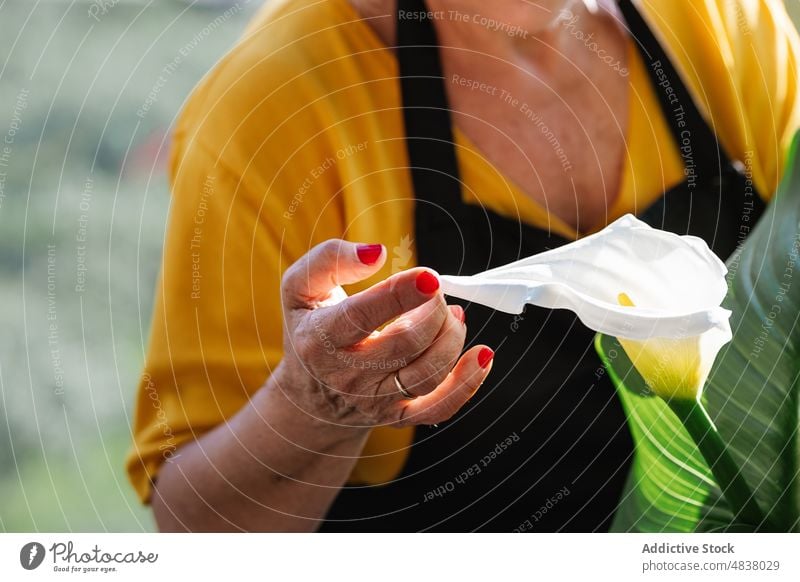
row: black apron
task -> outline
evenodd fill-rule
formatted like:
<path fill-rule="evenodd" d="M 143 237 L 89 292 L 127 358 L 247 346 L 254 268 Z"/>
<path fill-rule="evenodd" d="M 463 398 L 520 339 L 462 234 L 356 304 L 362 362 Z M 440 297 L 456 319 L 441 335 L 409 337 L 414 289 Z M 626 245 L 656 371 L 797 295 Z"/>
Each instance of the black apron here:
<path fill-rule="evenodd" d="M 479 305 L 450 299 L 466 307 L 469 346 L 482 342 L 496 350 L 492 373 L 473 399 L 451 420 L 437 427 L 417 426 L 413 446 L 403 473 L 387 486 L 344 487 L 329 512 L 321 531 L 600 531 L 608 529 L 618 504 L 634 450 L 619 400 L 593 349 L 593 332 L 583 326 L 572 312 L 528 306 L 521 316 L 506 315 Z M 415 227 L 418 264 L 445 274 L 472 274 L 565 244 L 564 238 L 462 202 L 458 166 L 435 30 L 430 19 L 397 18 L 397 39 L 408 153 L 416 199 Z M 687 180 L 669 191 L 639 217 L 654 227 L 702 237 L 723 260 L 728 257 L 763 210 L 763 203 L 721 147 L 659 43 L 629 0 L 618 3 L 658 94 L 662 112 L 683 155 Z M 398 10 L 425 11 L 423 0 L 398 0 Z"/>

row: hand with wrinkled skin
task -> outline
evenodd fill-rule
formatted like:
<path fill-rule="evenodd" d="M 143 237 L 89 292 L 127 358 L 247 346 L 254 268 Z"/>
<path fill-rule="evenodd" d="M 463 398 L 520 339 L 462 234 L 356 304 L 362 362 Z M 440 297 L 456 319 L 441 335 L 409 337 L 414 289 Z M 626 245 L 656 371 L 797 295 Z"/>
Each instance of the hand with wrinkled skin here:
<path fill-rule="evenodd" d="M 161 465 L 151 500 L 158 527 L 163 531 L 313 531 L 320 523 L 361 454 L 371 428 L 380 425 L 401 426 L 439 423 L 451 417 L 479 387 L 491 369 L 492 350 L 478 345 L 461 355 L 465 337 L 464 312 L 459 306 L 447 306 L 434 273 L 421 267 L 397 274 L 349 298 L 340 286 L 355 283 L 375 274 L 387 258 L 385 248 L 378 245 L 361 245 L 333 239 L 313 248 L 286 271 L 281 284 L 284 330 L 284 358 L 246 405 L 225 422 L 180 447 L 174 457 Z M 395 372 L 414 399 L 404 398 L 395 384 Z"/>
<path fill-rule="evenodd" d="M 489 372 L 488 361 L 479 362 L 479 353 L 492 353 L 484 346 L 475 346 L 461 356 L 466 332 L 463 309 L 459 306 L 448 306 L 431 271 L 421 268 L 401 272 L 349 298 L 340 286 L 361 281 L 378 271 L 386 259 L 385 249 L 337 240 L 329 240 L 315 247 L 286 271 L 282 284 L 284 319 L 284 368 L 292 383 L 286 386 L 287 395 L 302 410 L 320 421 L 355 427 L 385 425 L 434 424 L 448 419 L 472 396 Z M 406 399 L 395 386 L 395 372 L 407 391 L 418 398 Z M 367 264 L 359 256 L 359 248 L 380 253 Z"/>

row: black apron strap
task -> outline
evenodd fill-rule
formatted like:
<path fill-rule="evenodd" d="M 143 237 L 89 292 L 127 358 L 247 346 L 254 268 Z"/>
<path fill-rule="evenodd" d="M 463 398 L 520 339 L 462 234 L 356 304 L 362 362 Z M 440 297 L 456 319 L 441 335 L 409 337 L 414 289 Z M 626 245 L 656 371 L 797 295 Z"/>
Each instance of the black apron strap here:
<path fill-rule="evenodd" d="M 415 222 L 431 232 L 444 232 L 453 223 L 465 227 L 466 213 L 462 212 L 461 183 L 453 136 L 452 125 L 435 28 L 430 21 L 420 18 L 402 17 L 409 14 L 419 14 L 427 10 L 424 0 L 397 0 L 397 50 L 408 156 L 415 196 Z M 435 255 L 427 258 L 434 263 L 451 262 L 454 257 L 464 257 L 464 240 L 460 237 L 443 239 L 431 252 Z"/>

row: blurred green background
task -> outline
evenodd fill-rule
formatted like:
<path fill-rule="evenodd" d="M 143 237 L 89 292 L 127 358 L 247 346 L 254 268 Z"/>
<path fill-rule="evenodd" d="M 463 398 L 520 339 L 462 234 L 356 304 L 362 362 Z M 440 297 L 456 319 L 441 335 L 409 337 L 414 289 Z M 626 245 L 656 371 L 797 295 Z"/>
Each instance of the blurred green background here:
<path fill-rule="evenodd" d="M 130 424 L 136 380 L 141 370 L 169 200 L 165 176 L 169 128 L 191 89 L 235 41 L 259 2 L 110 1 L 0 1 L 0 358 L 0 531 L 152 531 L 150 513 L 138 504 L 123 471 L 123 458 L 130 442 Z"/>
<path fill-rule="evenodd" d="M 165 176 L 169 128 L 191 89 L 233 43 L 262 0 L 221 0 L 201 2 L 170 0 L 0 0 L 0 331 L 0 531 L 151 531 L 153 519 L 137 502 L 123 472 L 123 458 L 129 445 L 135 382 L 141 370 L 169 200 Z M 800 0 L 788 0 L 788 8 L 798 22 Z"/>

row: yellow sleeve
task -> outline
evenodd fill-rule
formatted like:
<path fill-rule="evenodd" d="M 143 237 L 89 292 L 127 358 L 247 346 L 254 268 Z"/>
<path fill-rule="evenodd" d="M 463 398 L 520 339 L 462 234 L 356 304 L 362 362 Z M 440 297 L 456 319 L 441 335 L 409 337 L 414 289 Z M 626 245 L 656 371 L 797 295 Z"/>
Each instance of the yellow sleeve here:
<path fill-rule="evenodd" d="M 341 201 L 328 196 L 337 190 L 335 173 L 318 170 L 329 157 L 322 141 L 297 149 L 295 141 L 318 131 L 311 120 L 299 116 L 295 124 L 281 125 L 289 101 L 277 99 L 260 109 L 245 101 L 263 93 L 247 79 L 239 78 L 239 87 L 231 88 L 225 67 L 215 73 L 215 81 L 198 89 L 187 106 L 175 135 L 172 159 L 172 202 L 145 366 L 137 394 L 133 448 L 127 460 L 127 470 L 141 501 L 148 502 L 153 481 L 162 462 L 171 460 L 180 445 L 205 433 L 236 413 L 261 386 L 282 357 L 282 324 L 280 282 L 283 271 L 316 243 L 342 234 Z M 255 116 L 248 125 L 240 122 L 249 113 Z"/>
<path fill-rule="evenodd" d="M 172 458 L 181 444 L 206 432 L 240 409 L 253 391 L 263 383 L 270 370 L 280 359 L 280 305 L 275 282 L 280 276 L 281 257 L 275 231 L 259 227 L 258 208 L 248 200 L 240 179 L 200 146 L 194 146 L 182 158 L 173 183 L 173 196 L 161 275 L 158 283 L 146 362 L 137 397 L 133 449 L 128 458 L 127 469 L 140 499 L 148 501 L 152 482 L 162 462 Z M 254 270 L 265 277 L 252 278 Z"/>
<path fill-rule="evenodd" d="M 779 182 L 792 135 L 800 126 L 800 100 L 798 96 L 798 57 L 800 49 L 797 32 L 781 0 L 702 0 L 697 2 L 668 0 L 642 0 L 641 4 L 648 18 L 678 64 L 701 109 L 705 110 L 707 119 L 730 155 L 743 163 L 757 190 L 764 199 L 772 196 Z"/>
<path fill-rule="evenodd" d="M 279 283 L 284 270 L 317 243 L 332 238 L 384 243 L 394 254 L 403 237 L 413 236 L 413 212 L 402 142 L 392 139 L 402 128 L 394 104 L 395 88 L 388 55 L 367 45 L 372 42 L 346 2 L 303 2 L 269 2 L 253 21 L 241 41 L 197 87 L 183 109 L 175 131 L 171 163 L 172 203 L 145 367 L 137 395 L 133 448 L 126 462 L 129 476 L 142 501 L 148 502 L 157 470 L 180 446 L 224 422 L 244 406 L 253 393 L 261 387 L 282 356 L 282 318 Z M 382 427 L 374 431 L 351 478 L 358 482 L 385 482 L 397 474 L 405 460 L 414 430 Z M 414 262 L 401 249 L 376 276 L 348 290 L 359 290 Z"/>
<path fill-rule="evenodd" d="M 781 0 L 739 0 L 739 2 L 725 2 L 727 27 L 740 40 L 735 46 L 735 83 L 743 104 L 746 119 L 745 144 L 745 156 L 752 152 L 753 177 L 757 190 L 765 197 L 772 197 L 780 180 L 793 135 L 800 127 L 800 96 L 798 92 L 798 65 L 800 61 L 800 38 Z"/>

